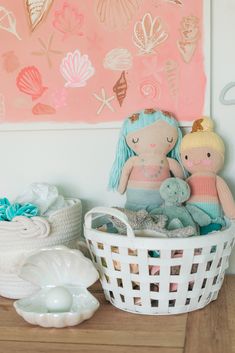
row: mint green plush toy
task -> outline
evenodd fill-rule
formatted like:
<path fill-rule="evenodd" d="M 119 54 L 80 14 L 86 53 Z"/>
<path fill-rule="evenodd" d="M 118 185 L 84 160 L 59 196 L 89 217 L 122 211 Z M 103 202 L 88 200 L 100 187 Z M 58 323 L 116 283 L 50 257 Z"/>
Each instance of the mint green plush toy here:
<path fill-rule="evenodd" d="M 198 226 L 205 226 L 211 223 L 210 217 L 203 211 L 195 206 L 191 205 L 183 205 L 189 198 L 191 193 L 189 185 L 184 180 L 177 178 L 167 178 L 162 184 L 160 188 L 160 194 L 162 198 L 165 202 L 161 207 L 152 210 L 151 215 L 164 215 L 168 217 L 167 229 L 170 230 L 191 226 L 193 229 L 193 235 L 199 235 L 199 231 Z"/>

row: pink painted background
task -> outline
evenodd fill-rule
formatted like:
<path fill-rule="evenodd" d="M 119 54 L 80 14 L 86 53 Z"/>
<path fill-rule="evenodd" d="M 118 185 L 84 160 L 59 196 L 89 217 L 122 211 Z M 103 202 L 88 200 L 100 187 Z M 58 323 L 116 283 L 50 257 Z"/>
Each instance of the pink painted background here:
<path fill-rule="evenodd" d="M 0 122 L 43 122 L 47 121 L 64 122 L 81 122 L 90 123 L 118 121 L 140 109 L 157 107 L 174 112 L 180 120 L 191 120 L 203 113 L 205 97 L 206 78 L 204 70 L 203 41 L 203 0 L 191 1 L 185 0 L 74 0 L 58 0 L 54 1 L 40 23 L 31 31 L 29 23 L 29 15 L 26 10 L 25 0 L 2 0 L 0 10 Z M 134 38 L 134 30 L 136 22 L 141 22 L 147 13 L 146 22 L 138 24 L 139 36 L 145 28 L 146 37 L 144 49 L 137 48 Z M 181 54 L 177 42 L 183 40 L 188 41 L 189 56 Z M 196 26 L 189 21 L 189 27 L 182 28 L 182 20 L 194 15 L 198 21 Z M 113 58 L 105 61 L 106 54 L 117 48 L 125 49 Z M 161 17 L 162 23 L 160 27 L 156 25 L 151 35 L 151 25 L 156 17 Z M 152 40 L 158 40 L 161 34 L 163 39 L 162 43 L 151 48 Z M 117 6 L 119 1 L 123 3 L 123 14 Z M 106 95 L 108 101 L 102 103 L 102 94 Z M 77 74 L 72 74 L 76 66 Z M 68 53 L 72 53 L 70 62 Z M 120 68 L 120 56 L 123 64 Z M 117 61 L 119 70 L 115 66 Z M 117 83 L 120 77 L 122 82 Z M 67 56 L 66 62 L 62 63 Z"/>

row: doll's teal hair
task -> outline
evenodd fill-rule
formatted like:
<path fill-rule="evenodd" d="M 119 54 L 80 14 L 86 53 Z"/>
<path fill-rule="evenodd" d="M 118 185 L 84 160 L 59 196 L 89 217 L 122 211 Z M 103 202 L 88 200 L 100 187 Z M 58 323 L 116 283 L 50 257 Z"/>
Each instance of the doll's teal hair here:
<path fill-rule="evenodd" d="M 180 154 L 180 146 L 182 139 L 182 133 L 178 122 L 170 113 L 162 111 L 156 111 L 150 114 L 143 111 L 138 113 L 138 119 L 127 118 L 124 122 L 121 129 L 117 146 L 116 157 L 111 170 L 109 181 L 109 189 L 117 190 L 123 168 L 126 161 L 131 157 L 136 155 L 134 151 L 127 145 L 126 140 L 127 135 L 132 132 L 137 131 L 154 123 L 158 121 L 166 121 L 170 125 L 176 127 L 178 132 L 178 138 L 176 143 L 173 149 L 169 152 L 167 156 L 176 159 L 181 165 Z"/>

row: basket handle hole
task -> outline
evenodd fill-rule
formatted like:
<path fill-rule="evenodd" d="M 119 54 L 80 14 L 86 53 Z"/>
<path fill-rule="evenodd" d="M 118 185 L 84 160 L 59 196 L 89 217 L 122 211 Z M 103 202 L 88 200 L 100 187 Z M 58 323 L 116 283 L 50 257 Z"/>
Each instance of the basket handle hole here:
<path fill-rule="evenodd" d="M 179 258 L 183 257 L 183 255 L 184 251 L 181 249 L 177 250 L 172 250 L 171 253 L 171 258 Z"/>
<path fill-rule="evenodd" d="M 149 274 L 152 276 L 156 276 L 160 275 L 160 266 L 149 266 Z"/>
<path fill-rule="evenodd" d="M 135 274 L 139 274 L 139 265 L 137 264 L 129 264 L 130 272 L 131 273 Z"/>
<path fill-rule="evenodd" d="M 151 307 L 158 307 L 159 303 L 158 300 L 154 299 L 151 299 Z"/>
<path fill-rule="evenodd" d="M 169 291 L 172 292 L 177 292 L 178 290 L 178 283 L 170 283 L 169 286 Z"/>
<path fill-rule="evenodd" d="M 197 273 L 198 269 L 198 264 L 194 263 L 195 264 L 192 264 L 191 270 L 191 274 Z"/>
<path fill-rule="evenodd" d="M 173 275 L 179 275 L 180 274 L 181 266 L 179 265 L 175 266 L 171 266 L 170 269 L 170 274 Z"/>

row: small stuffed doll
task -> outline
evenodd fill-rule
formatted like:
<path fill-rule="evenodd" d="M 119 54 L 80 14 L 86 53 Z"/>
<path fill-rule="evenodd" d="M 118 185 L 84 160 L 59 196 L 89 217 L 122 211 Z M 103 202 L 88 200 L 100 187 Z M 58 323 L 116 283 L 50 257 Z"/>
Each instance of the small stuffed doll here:
<path fill-rule="evenodd" d="M 114 190 L 117 189 L 122 194 L 126 191 L 127 202 L 125 208 L 136 211 L 144 209 L 150 212 L 152 209 L 160 206 L 162 202 L 159 191 L 162 182 L 172 174 L 181 178 L 183 177 L 183 170 L 180 164 L 179 148 L 182 138 L 182 134 L 178 123 L 171 113 L 149 109 L 135 114 L 125 120 L 122 127 L 118 143 L 116 157 L 110 176 L 109 187 Z"/>
<path fill-rule="evenodd" d="M 169 178 L 163 182 L 160 188 L 160 194 L 165 203 L 159 208 L 152 211 L 151 214 L 160 215 L 164 215 L 168 217 L 167 229 L 170 230 L 177 229 L 181 230 L 181 232 L 189 227 L 191 228 L 191 236 L 195 235 L 199 235 L 198 228 L 198 224 L 201 226 L 208 225 L 211 221 L 210 217 L 204 212 L 200 209 L 195 206 L 191 205 L 187 205 L 183 206 L 182 204 L 188 200 L 190 196 L 190 188 L 188 184 L 184 181 L 178 178 Z"/>
<path fill-rule="evenodd" d="M 228 218 L 235 219 L 235 203 L 231 192 L 225 181 L 220 177 L 217 174 L 221 169 L 224 163 L 225 146 L 220 136 L 213 131 L 213 121 L 209 118 L 206 117 L 195 121 L 192 128 L 192 132 L 184 136 L 181 146 L 181 156 L 182 162 L 185 168 L 191 175 L 187 181 L 189 183 L 191 190 L 191 196 L 188 202 L 190 205 L 194 205 L 207 213 L 211 219 L 211 223 L 207 226 L 201 228 L 201 234 L 203 235 L 216 230 L 220 230 L 225 224 L 223 217 L 223 212 Z"/>
<path fill-rule="evenodd" d="M 176 228 L 168 230 L 166 226 L 168 219 L 165 215 L 150 215 L 146 210 L 134 211 L 126 209 L 120 208 L 116 208 L 127 216 L 129 224 L 134 231 L 138 231 L 139 236 L 142 236 L 146 230 L 148 236 L 152 236 L 164 238 L 173 238 L 188 237 L 194 234 L 194 228 L 190 226 L 186 227 L 180 229 Z M 114 226 L 118 231 L 119 234 L 126 234 L 126 228 L 124 224 L 117 218 L 112 216 L 110 220 Z M 143 231 L 143 234 L 140 232 Z"/>

